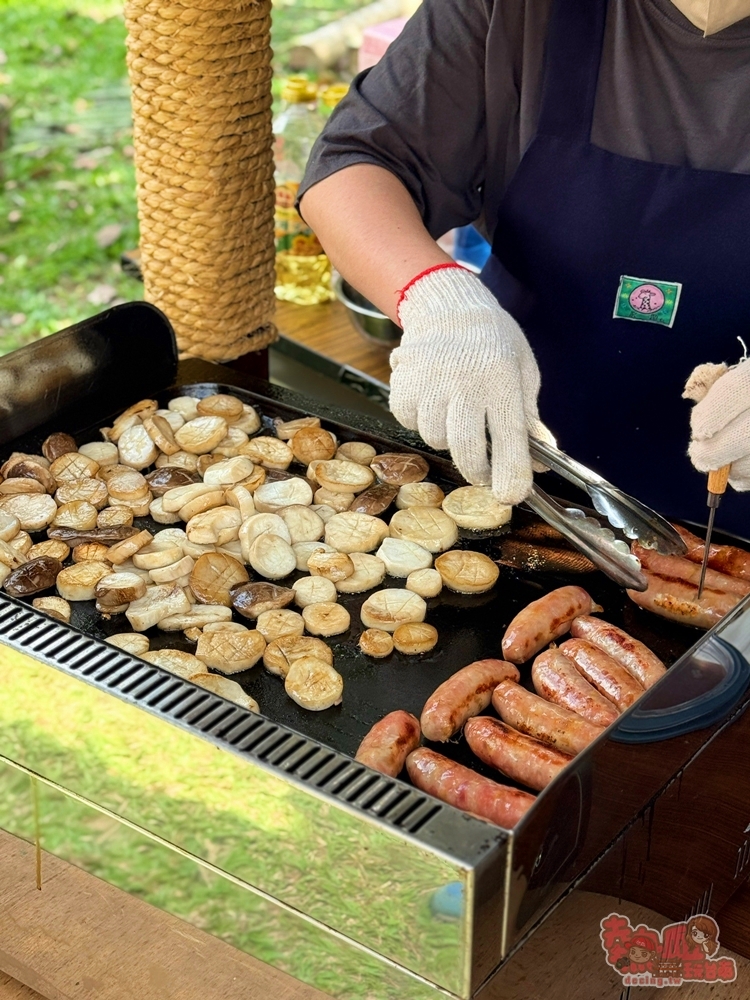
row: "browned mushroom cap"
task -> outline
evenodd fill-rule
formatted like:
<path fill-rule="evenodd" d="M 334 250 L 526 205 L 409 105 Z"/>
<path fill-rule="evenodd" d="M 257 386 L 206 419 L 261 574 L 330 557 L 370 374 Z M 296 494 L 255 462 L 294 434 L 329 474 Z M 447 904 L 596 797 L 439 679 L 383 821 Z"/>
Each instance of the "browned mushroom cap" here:
<path fill-rule="evenodd" d="M 269 610 L 284 608 L 293 602 L 296 593 L 291 589 L 264 582 L 256 582 L 254 583 L 241 584 L 231 589 L 231 599 L 233 607 L 243 616 L 249 618 L 257 618 L 259 614 Z"/>
<path fill-rule="evenodd" d="M 25 479 L 34 481 L 40 485 L 43 491 L 51 494 L 55 492 L 57 485 L 56 481 L 48 469 L 37 462 L 27 459 L 20 459 L 10 463 L 6 463 L 5 481 L 16 479 L 21 480 Z"/>
<path fill-rule="evenodd" d="M 380 629 L 374 628 L 369 628 L 362 632 L 359 641 L 359 646 L 362 652 L 366 655 L 375 658 L 383 658 L 390 655 L 393 651 L 394 647 L 394 641 L 390 633 Z"/>
<path fill-rule="evenodd" d="M 44 494 L 45 490 L 42 484 L 36 478 L 30 477 L 12 477 L 0 482 L 0 493 L 4 496 L 22 494 Z"/>
<path fill-rule="evenodd" d="M 407 483 L 421 482 L 429 474 L 429 466 L 426 460 L 418 455 L 402 453 L 385 453 L 376 456 L 371 463 L 370 467 L 381 482 L 397 486 L 401 486 Z"/>
<path fill-rule="evenodd" d="M 231 606 L 232 602 L 231 590 L 234 586 L 246 584 L 250 580 L 247 571 L 240 561 L 225 553 L 219 552 L 210 552 L 202 555 L 197 559 L 190 575 L 190 586 L 198 603 Z"/>
<path fill-rule="evenodd" d="M 162 497 L 168 490 L 201 482 L 200 475 L 180 467 L 167 465 L 157 469 L 148 474 L 145 478 L 151 491 L 155 497 Z"/>
<path fill-rule="evenodd" d="M 40 610 L 57 619 L 66 623 L 70 622 L 72 611 L 70 604 L 62 598 L 54 596 L 36 598 L 32 601 L 32 605 L 35 609 Z"/>
<path fill-rule="evenodd" d="M 283 421 L 279 418 L 275 418 L 274 422 L 277 435 L 281 440 L 288 441 L 293 438 L 297 431 L 305 427 L 320 427 L 320 418 L 312 416 L 307 416 L 286 421 Z"/>
<path fill-rule="evenodd" d="M 4 589 L 9 595 L 17 597 L 29 596 L 52 587 L 63 567 L 59 560 L 48 556 L 42 556 L 28 561 L 7 576 L 4 583 Z"/>
<path fill-rule="evenodd" d="M 425 622 L 411 622 L 400 625 L 393 633 L 393 642 L 396 649 L 403 654 L 412 655 L 427 652 L 434 648 L 438 640 L 437 630 L 431 625 Z"/>
<path fill-rule="evenodd" d="M 74 501 L 86 501 L 94 506 L 98 511 L 104 508 L 109 500 L 109 496 L 106 484 L 101 480 L 90 477 L 87 477 L 65 483 L 55 493 L 56 502 L 60 505 Z"/>
<path fill-rule="evenodd" d="M 229 422 L 239 419 L 243 412 L 243 405 L 241 400 L 231 395 L 225 394 L 215 394 L 202 398 L 197 402 L 196 409 L 199 415 L 218 416 Z"/>
<path fill-rule="evenodd" d="M 378 516 L 389 508 L 398 494 L 398 487 L 384 483 L 380 483 L 371 487 L 364 492 L 357 496 L 349 508 L 350 511 L 368 514 L 372 516 Z"/>
<path fill-rule="evenodd" d="M 445 586 L 457 593 L 468 594 L 484 593 L 493 587 L 499 576 L 499 569 L 495 562 L 483 553 L 467 550 L 454 550 L 444 553 L 435 559 L 435 569 L 439 572 Z"/>
<path fill-rule="evenodd" d="M 318 659 L 322 659 L 333 666 L 333 651 L 320 639 L 308 636 L 284 635 L 268 644 L 263 654 L 263 663 L 270 672 L 285 678 L 294 662 L 304 656 L 313 656 Z"/>
<path fill-rule="evenodd" d="M 343 679 L 330 664 L 313 656 L 306 656 L 297 660 L 292 665 L 285 679 L 285 691 L 300 707 L 313 711 L 320 711 L 341 703 L 343 688 Z"/>
<path fill-rule="evenodd" d="M 75 440 L 71 435 L 61 432 L 50 434 L 42 444 L 42 454 L 51 462 L 63 455 L 72 452 L 76 452 L 78 447 Z"/>
<path fill-rule="evenodd" d="M 5 462 L 0 467 L 0 476 L 6 477 L 9 471 L 15 463 L 27 460 L 48 468 L 50 464 L 48 460 L 41 455 L 33 455 L 22 452 L 13 452 Z"/>
<path fill-rule="evenodd" d="M 299 428 L 290 440 L 290 445 L 296 459 L 306 465 L 315 460 L 325 460 L 332 459 L 335 454 L 337 447 L 336 441 L 332 434 L 320 427 L 308 427 Z"/>
<path fill-rule="evenodd" d="M 28 558 L 32 559 L 43 556 L 48 556 L 64 562 L 70 554 L 70 548 L 66 543 L 51 539 L 47 539 L 33 545 L 27 554 Z M 104 550 L 108 547 L 103 546 Z"/>

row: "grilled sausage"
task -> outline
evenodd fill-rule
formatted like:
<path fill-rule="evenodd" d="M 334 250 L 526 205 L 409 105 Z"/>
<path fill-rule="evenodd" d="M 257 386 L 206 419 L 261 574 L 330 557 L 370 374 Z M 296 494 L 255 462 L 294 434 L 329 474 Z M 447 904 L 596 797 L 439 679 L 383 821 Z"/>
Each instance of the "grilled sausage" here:
<path fill-rule="evenodd" d="M 490 703 L 493 689 L 504 679 L 519 680 L 520 675 L 515 666 L 502 660 L 484 659 L 472 663 L 455 673 L 439 686 L 423 707 L 420 722 L 423 733 L 428 740 L 444 742 L 457 732 L 468 718 L 480 714 Z"/>
<path fill-rule="evenodd" d="M 362 741 L 355 756 L 355 760 L 391 777 L 397 777 L 402 770 L 407 756 L 419 745 L 420 735 L 419 723 L 415 716 L 405 711 L 399 710 L 390 713 L 373 725 Z"/>
<path fill-rule="evenodd" d="M 556 638 L 567 632 L 571 621 L 577 616 L 590 614 L 593 610 L 600 610 L 586 591 L 576 586 L 567 586 L 555 590 L 530 604 L 516 615 L 508 627 L 502 641 L 503 656 L 511 662 L 520 664 L 525 662 Z"/>
<path fill-rule="evenodd" d="M 507 829 L 512 829 L 534 802 L 536 798 L 529 793 L 495 782 L 427 748 L 415 749 L 407 758 L 406 765 L 411 782 L 419 789 L 443 801 Z"/>
<path fill-rule="evenodd" d="M 566 708 L 549 702 L 511 681 L 502 681 L 493 693 L 492 704 L 504 722 L 523 733 L 530 736 L 567 754 L 576 755 L 604 731 L 603 727 L 595 725 Z"/>
<path fill-rule="evenodd" d="M 549 701 L 567 708 L 596 725 L 606 727 L 618 717 L 618 713 L 613 704 L 598 691 L 578 670 L 568 657 L 558 648 L 548 650 L 536 657 L 532 669 L 532 680 L 537 694 Z"/>
<path fill-rule="evenodd" d="M 750 553 L 741 548 L 733 546 L 712 544 L 710 548 L 708 565 L 711 569 L 745 580 L 750 580 Z M 704 542 L 686 529 L 678 525 L 674 526 L 687 545 L 688 551 L 686 555 L 687 559 L 697 563 L 702 563 L 704 552 Z"/>
<path fill-rule="evenodd" d="M 583 639 L 570 639 L 561 645 L 560 652 L 570 660 L 578 671 L 607 699 L 621 711 L 625 711 L 631 705 L 644 693 L 644 688 L 629 671 L 601 649 Z"/>
<path fill-rule="evenodd" d="M 634 543 L 632 547 L 633 552 L 639 559 L 643 568 L 661 576 L 681 580 L 697 587 L 700 581 L 701 567 L 698 563 L 678 556 L 666 556 Z M 719 592 L 736 594 L 743 597 L 750 593 L 750 577 L 746 580 L 710 568 L 706 570 L 705 587 Z M 703 546 L 701 546 L 701 558 L 703 551 Z"/>
<path fill-rule="evenodd" d="M 666 668 L 659 658 L 645 645 L 614 625 L 592 617 L 582 616 L 573 621 L 570 632 L 573 637 L 585 639 L 604 651 L 624 667 L 647 689 L 657 682 L 666 673 Z"/>
<path fill-rule="evenodd" d="M 468 720 L 463 732 L 469 745 L 476 756 L 485 763 L 499 770 L 512 779 L 537 791 L 544 789 L 570 761 L 572 757 L 519 732 L 502 722 L 491 717 L 482 716 Z"/>
<path fill-rule="evenodd" d="M 697 588 L 682 581 L 667 578 L 645 571 L 649 586 L 645 592 L 627 591 L 628 595 L 637 605 L 673 621 L 706 629 L 710 628 L 737 605 L 740 599 L 739 595 L 722 593 L 704 589 L 699 601 Z"/>

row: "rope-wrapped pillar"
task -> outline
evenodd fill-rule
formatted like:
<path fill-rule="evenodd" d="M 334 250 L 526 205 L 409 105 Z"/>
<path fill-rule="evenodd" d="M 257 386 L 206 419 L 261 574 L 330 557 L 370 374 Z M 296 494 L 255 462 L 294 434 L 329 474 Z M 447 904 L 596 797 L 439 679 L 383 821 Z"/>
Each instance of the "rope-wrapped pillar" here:
<path fill-rule="evenodd" d="M 128 32 L 128 61 L 132 90 L 141 256 L 146 298 L 165 312 L 175 328 L 181 355 L 226 362 L 266 346 L 277 336 L 273 325 L 274 297 L 273 166 L 271 106 L 270 0 L 125 0 L 125 15 Z"/>

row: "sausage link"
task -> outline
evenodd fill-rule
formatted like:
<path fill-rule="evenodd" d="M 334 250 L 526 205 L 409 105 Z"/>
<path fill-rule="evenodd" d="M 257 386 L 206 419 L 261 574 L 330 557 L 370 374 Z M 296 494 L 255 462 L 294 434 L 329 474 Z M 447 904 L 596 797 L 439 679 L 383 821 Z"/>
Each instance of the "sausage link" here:
<path fill-rule="evenodd" d="M 468 720 L 463 733 L 471 749 L 480 760 L 502 772 L 510 778 L 539 792 L 548 785 L 570 761 L 572 757 L 519 732 L 502 722 L 491 717 L 481 716 Z"/>
<path fill-rule="evenodd" d="M 611 724 L 618 716 L 618 712 L 610 701 L 601 694 L 576 668 L 559 648 L 548 650 L 536 657 L 532 669 L 532 681 L 537 694 L 549 701 L 565 707 L 596 725 L 605 727 Z"/>
<path fill-rule="evenodd" d="M 397 777 L 403 769 L 406 758 L 419 744 L 420 736 L 420 726 L 415 716 L 405 711 L 399 710 L 390 713 L 373 725 L 362 741 L 354 759 L 390 777 Z"/>
<path fill-rule="evenodd" d="M 573 637 L 585 639 L 602 650 L 623 666 L 647 689 L 657 682 L 666 673 L 666 667 L 658 657 L 645 645 L 617 627 L 599 619 L 582 615 L 573 621 L 570 632 Z"/>
<path fill-rule="evenodd" d="M 420 720 L 422 731 L 428 740 L 444 742 L 458 731 L 467 719 L 484 711 L 490 703 L 493 689 L 504 679 L 519 680 L 519 672 L 514 665 L 498 659 L 483 659 L 472 663 L 458 671 L 439 686 L 425 704 Z"/>
<path fill-rule="evenodd" d="M 549 702 L 511 681 L 502 681 L 493 693 L 492 703 L 502 720 L 515 729 L 563 752 L 574 756 L 579 753 L 603 732 L 605 728 L 593 724 L 566 708 Z"/>
<path fill-rule="evenodd" d="M 722 573 L 745 580 L 750 580 L 750 552 L 738 547 L 725 545 L 711 544 L 709 551 L 709 567 Z M 686 557 L 693 562 L 702 563 L 704 552 L 704 542 L 695 535 L 678 525 L 673 525 L 686 543 L 688 550 Z"/>
<path fill-rule="evenodd" d="M 643 694 L 645 689 L 628 670 L 602 650 L 586 640 L 573 638 L 560 645 L 560 652 L 569 659 L 578 671 L 607 699 L 621 711 L 625 711 Z"/>
<path fill-rule="evenodd" d="M 639 559 L 644 569 L 663 577 L 681 580 L 697 587 L 700 581 L 701 565 L 689 559 L 676 556 L 664 556 L 653 550 L 634 544 L 632 548 L 633 552 Z M 750 591 L 750 579 L 746 580 L 710 568 L 706 570 L 705 585 L 709 590 L 746 596 Z M 701 556 L 703 550 L 701 545 Z"/>
<path fill-rule="evenodd" d="M 530 604 L 516 615 L 508 627 L 502 641 L 502 649 L 505 659 L 518 664 L 525 662 L 556 638 L 567 632 L 571 621 L 577 616 L 590 614 L 593 610 L 600 610 L 588 593 L 582 588 L 575 586 L 567 586 L 555 590 Z"/>
<path fill-rule="evenodd" d="M 705 589 L 699 600 L 697 588 L 678 580 L 667 578 L 645 571 L 649 586 L 645 592 L 627 591 L 628 595 L 637 605 L 673 621 L 706 629 L 711 628 L 736 606 L 740 599 L 739 595 L 727 594 Z"/>
<path fill-rule="evenodd" d="M 412 783 L 421 790 L 449 804 L 487 820 L 505 829 L 512 829 L 534 802 L 536 797 L 526 792 L 495 782 L 427 748 L 419 748 L 410 753 L 406 761 L 407 770 Z"/>

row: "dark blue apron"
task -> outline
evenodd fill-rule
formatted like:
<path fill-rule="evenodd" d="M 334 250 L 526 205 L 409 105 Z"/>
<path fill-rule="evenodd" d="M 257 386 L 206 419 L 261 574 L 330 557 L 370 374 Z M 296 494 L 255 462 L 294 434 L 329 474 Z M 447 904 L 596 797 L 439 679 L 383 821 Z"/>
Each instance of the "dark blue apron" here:
<path fill-rule="evenodd" d="M 695 471 L 687 458 L 690 404 L 680 397 L 693 366 L 706 361 L 736 363 L 742 352 L 737 336 L 750 340 L 750 176 L 645 162 L 617 155 L 592 145 L 590 137 L 607 7 L 606 0 L 556 0 L 548 34 L 541 115 L 537 134 L 525 154 L 502 202 L 491 256 L 481 277 L 527 332 L 542 373 L 540 415 L 556 436 L 562 449 L 667 516 L 706 522 L 706 476 Z M 716 526 L 750 538 L 750 496 L 729 490 L 718 513 Z M 682 285 L 672 325 L 613 317 L 617 303 L 629 315 L 667 315 L 660 303 L 672 294 L 656 281 Z M 622 275 L 642 281 L 627 282 L 621 287 Z"/>

